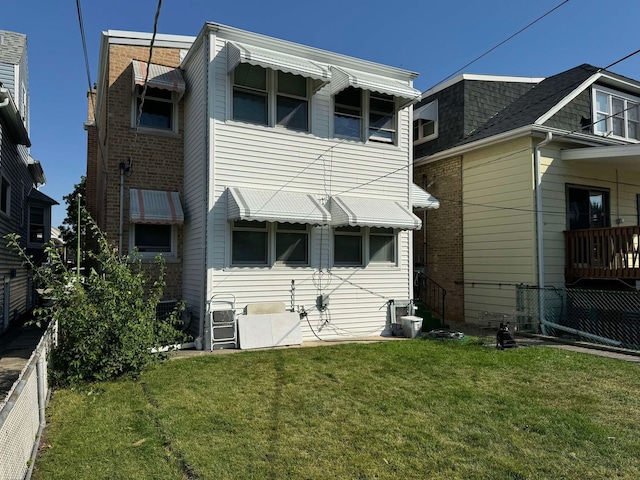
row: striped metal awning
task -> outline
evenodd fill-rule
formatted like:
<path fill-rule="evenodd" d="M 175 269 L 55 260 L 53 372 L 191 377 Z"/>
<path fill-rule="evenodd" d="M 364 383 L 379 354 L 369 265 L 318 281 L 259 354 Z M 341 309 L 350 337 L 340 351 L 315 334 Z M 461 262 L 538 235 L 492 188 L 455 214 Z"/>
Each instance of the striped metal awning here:
<path fill-rule="evenodd" d="M 436 209 L 440 207 L 440 202 L 428 192 L 420 187 L 415 183 L 411 185 L 412 205 L 413 209 Z"/>
<path fill-rule="evenodd" d="M 184 94 L 186 86 L 181 71 L 177 68 L 154 64 L 148 64 L 148 79 L 147 76 L 147 63 L 135 60 L 132 61 L 134 76 L 134 85 L 138 85 L 143 86 L 146 78 L 149 87 L 172 91 Z"/>
<path fill-rule="evenodd" d="M 312 194 L 296 193 L 288 191 L 229 187 L 227 191 L 227 220 L 243 220 L 325 225 L 330 223 L 330 213 Z"/>
<path fill-rule="evenodd" d="M 130 219 L 131 223 L 144 224 L 184 224 L 184 215 L 180 200 L 179 192 L 148 190 L 130 189 Z"/>
<path fill-rule="evenodd" d="M 341 67 L 331 66 L 331 92 L 333 96 L 348 87 L 352 87 L 385 94 L 401 99 L 400 106 L 405 106 L 420 100 L 421 96 L 421 92 L 401 81 L 375 75 Z"/>
<path fill-rule="evenodd" d="M 329 202 L 332 226 L 384 227 L 405 230 L 413 230 L 420 229 L 422 225 L 421 221 L 411 210 L 400 203 L 393 201 L 360 197 L 332 196 Z"/>
<path fill-rule="evenodd" d="M 310 78 L 314 80 L 314 91 L 318 90 L 327 83 L 328 83 L 331 77 L 331 73 L 328 67 L 304 58 L 286 54 L 267 49 L 234 42 L 227 43 L 227 66 L 228 72 L 232 72 L 240 63 L 244 63 L 302 76 L 306 78 Z"/>

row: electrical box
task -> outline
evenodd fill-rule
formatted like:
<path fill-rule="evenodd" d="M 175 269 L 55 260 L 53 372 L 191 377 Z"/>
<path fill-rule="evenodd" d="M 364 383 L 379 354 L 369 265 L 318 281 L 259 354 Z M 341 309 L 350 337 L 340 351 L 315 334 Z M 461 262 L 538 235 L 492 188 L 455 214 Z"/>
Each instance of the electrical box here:
<path fill-rule="evenodd" d="M 317 296 L 316 303 L 316 308 L 320 311 L 325 311 L 329 304 L 329 295 L 327 294 L 322 294 Z"/>

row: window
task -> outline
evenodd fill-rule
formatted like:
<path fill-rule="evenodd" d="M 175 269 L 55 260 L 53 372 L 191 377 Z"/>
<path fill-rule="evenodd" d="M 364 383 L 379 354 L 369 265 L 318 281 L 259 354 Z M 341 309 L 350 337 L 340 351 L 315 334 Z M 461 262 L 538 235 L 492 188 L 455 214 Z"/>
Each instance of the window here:
<path fill-rule="evenodd" d="M 640 98 L 634 97 L 600 87 L 594 90 L 594 133 L 606 136 L 610 136 L 630 140 L 640 141 L 640 114 L 639 110 Z"/>
<path fill-rule="evenodd" d="M 29 207 L 29 243 L 34 243 L 43 244 L 45 241 L 45 208 L 41 206 L 35 206 L 33 205 Z"/>
<path fill-rule="evenodd" d="M 610 226 L 609 195 L 609 190 L 582 186 L 567 186 L 567 225 L 570 230 L 604 227 Z"/>
<path fill-rule="evenodd" d="M 395 252 L 395 235 L 392 228 L 371 228 L 369 238 L 369 261 L 372 263 L 395 263 L 396 259 Z"/>
<path fill-rule="evenodd" d="M 365 258 L 367 264 L 396 264 L 396 253 L 397 235 L 393 228 L 373 227 L 344 226 L 334 228 L 334 266 L 365 266 Z"/>
<path fill-rule="evenodd" d="M 144 128 L 171 131 L 177 131 L 177 125 L 175 119 L 177 116 L 177 104 L 173 92 L 159 88 L 147 87 L 138 126 Z M 133 125 L 135 129 L 138 118 L 140 105 L 142 101 L 142 86 L 136 84 L 135 91 L 135 107 L 133 117 Z"/>
<path fill-rule="evenodd" d="M 300 224 L 247 221 L 234 221 L 232 225 L 231 262 L 232 266 L 266 266 L 274 264 L 301 266 L 309 265 L 309 236 L 308 225 Z"/>
<path fill-rule="evenodd" d="M 307 225 L 301 224 L 288 224 L 276 223 L 276 262 L 287 264 L 291 264 L 308 265 L 308 238 Z"/>
<path fill-rule="evenodd" d="M 232 252 L 231 257 L 232 265 L 268 265 L 268 237 L 267 222 L 239 221 L 234 221 L 232 232 Z"/>
<path fill-rule="evenodd" d="M 366 139 L 379 142 L 394 143 L 396 139 L 396 112 L 395 97 L 375 92 L 370 92 L 352 87 L 348 87 L 334 96 L 334 133 L 336 137 L 345 138 L 361 139 L 364 131 L 368 132 Z"/>
<path fill-rule="evenodd" d="M 309 132 L 309 87 L 307 79 L 301 76 L 243 63 L 235 68 L 233 76 L 233 119 L 263 125 L 277 125 L 288 129 Z"/>
<path fill-rule="evenodd" d="M 384 142 L 393 143 L 395 136 L 395 101 L 393 97 L 388 95 L 370 92 L 369 133 L 369 139 Z"/>
<path fill-rule="evenodd" d="M 363 265 L 363 236 L 362 227 L 352 226 L 344 226 L 334 228 L 334 264 L 338 266 L 359 266 Z"/>
<path fill-rule="evenodd" d="M 132 228 L 131 243 L 142 257 L 156 256 L 158 254 L 165 256 L 176 256 L 176 231 L 174 225 L 156 224 L 132 224 Z"/>
<path fill-rule="evenodd" d="M 0 212 L 8 216 L 10 215 L 11 191 L 10 183 L 8 181 L 5 177 L 1 177 L 0 198 Z"/>
<path fill-rule="evenodd" d="M 362 90 L 351 87 L 349 87 L 336 94 L 334 99 L 335 103 L 334 128 L 335 136 L 340 137 L 355 138 L 360 139 L 362 134 Z"/>
<path fill-rule="evenodd" d="M 414 123 L 413 121 L 414 132 L 413 139 L 415 143 L 420 143 L 428 141 L 438 137 L 438 99 L 415 109 L 414 112 Z"/>

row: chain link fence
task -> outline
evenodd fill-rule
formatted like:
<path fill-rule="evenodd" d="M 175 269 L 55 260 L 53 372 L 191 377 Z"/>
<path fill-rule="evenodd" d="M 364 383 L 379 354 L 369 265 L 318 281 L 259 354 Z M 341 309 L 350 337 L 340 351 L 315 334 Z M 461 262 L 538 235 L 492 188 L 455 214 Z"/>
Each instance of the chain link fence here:
<path fill-rule="evenodd" d="M 0 404 L 0 480 L 22 480 L 30 477 L 32 463 L 39 444 L 40 438 L 45 422 L 45 408 L 50 396 L 50 390 L 47 373 L 50 352 L 57 343 L 57 322 L 51 322 L 18 378 L 5 398 Z"/>
<path fill-rule="evenodd" d="M 516 288 L 516 299 L 518 312 L 528 318 L 535 318 L 539 320 L 540 332 L 547 335 L 631 349 L 640 350 L 640 293 L 635 291 L 598 290 L 571 288 L 543 288 L 521 285 Z"/>

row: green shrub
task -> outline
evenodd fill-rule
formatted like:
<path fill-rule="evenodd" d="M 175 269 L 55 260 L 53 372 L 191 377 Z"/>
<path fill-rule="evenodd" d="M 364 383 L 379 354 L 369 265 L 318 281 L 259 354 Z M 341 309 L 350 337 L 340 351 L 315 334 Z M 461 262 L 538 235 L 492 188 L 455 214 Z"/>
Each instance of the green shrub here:
<path fill-rule="evenodd" d="M 165 269 L 163 259 L 159 256 L 155 259 L 157 278 L 150 279 L 135 255 L 120 256 L 92 221 L 88 219 L 96 240 L 97 252 L 86 252 L 88 259 L 93 266 L 85 277 L 69 271 L 53 244 L 46 246 L 49 261 L 47 266 L 36 266 L 26 254 L 15 234 L 7 236 L 9 243 L 30 267 L 39 286 L 43 288 L 45 297 L 51 300 L 34 311 L 35 317 L 41 320 L 57 319 L 59 328 L 58 345 L 52 353 L 52 383 L 59 386 L 111 379 L 124 375 L 137 376 L 146 365 L 163 358 L 164 354 L 152 353 L 153 348 L 179 343 L 185 340 L 184 335 L 177 327 L 184 307 L 180 304 L 167 319 L 156 319 L 156 307 L 163 294 Z"/>

